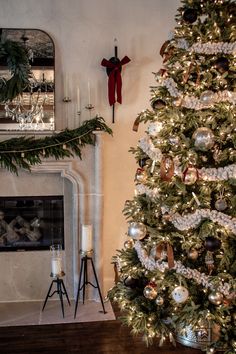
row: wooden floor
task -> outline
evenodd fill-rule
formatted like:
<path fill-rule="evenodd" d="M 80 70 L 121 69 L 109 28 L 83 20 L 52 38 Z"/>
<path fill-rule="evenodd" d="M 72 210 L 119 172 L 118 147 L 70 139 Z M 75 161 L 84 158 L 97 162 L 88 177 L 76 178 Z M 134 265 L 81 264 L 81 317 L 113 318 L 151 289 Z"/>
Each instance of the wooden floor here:
<path fill-rule="evenodd" d="M 48 354 L 52 353 L 57 354 L 69 354 L 73 353 L 86 354 L 154 354 L 201 354 L 201 351 L 196 350 L 184 347 L 178 344 L 176 348 L 171 345 L 167 345 L 161 348 L 156 345 L 147 348 L 140 338 L 135 338 L 129 333 L 129 329 L 121 324 L 118 319 L 114 321 L 92 322 L 36 326 L 14 327 L 4 327 L 0 329 L 0 354 Z"/>

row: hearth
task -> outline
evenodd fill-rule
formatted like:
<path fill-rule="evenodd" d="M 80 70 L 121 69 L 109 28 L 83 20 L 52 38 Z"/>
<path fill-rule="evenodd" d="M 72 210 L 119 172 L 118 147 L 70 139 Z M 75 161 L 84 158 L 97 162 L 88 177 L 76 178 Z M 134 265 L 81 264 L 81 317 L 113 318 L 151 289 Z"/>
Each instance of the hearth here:
<path fill-rule="evenodd" d="M 57 243 L 61 244 L 64 250 L 64 215 L 63 196 L 22 196 L 20 197 L 0 197 L 0 251 L 21 251 L 44 250 L 49 250 L 50 245 Z"/>

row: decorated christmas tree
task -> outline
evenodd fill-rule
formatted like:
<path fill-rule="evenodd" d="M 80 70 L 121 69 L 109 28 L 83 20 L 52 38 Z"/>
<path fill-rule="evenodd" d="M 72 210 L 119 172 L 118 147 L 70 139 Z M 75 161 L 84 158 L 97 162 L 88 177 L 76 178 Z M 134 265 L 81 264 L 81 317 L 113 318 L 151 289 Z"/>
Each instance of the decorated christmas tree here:
<path fill-rule="evenodd" d="M 163 66 L 155 75 L 157 84 L 151 88 L 151 108 L 140 113 L 135 122 L 135 129 L 140 122 L 147 124 L 146 135 L 138 142 L 138 146 L 131 149 L 139 165 L 135 177 L 135 195 L 133 200 L 126 201 L 124 213 L 128 221 L 127 240 L 115 258 L 119 271 L 119 280 L 110 293 L 110 297 L 121 307 L 124 322 L 131 327 L 134 334 L 142 333 L 145 340 L 150 344 L 155 338 L 161 346 L 168 339 L 174 344 L 176 339 L 181 343 L 213 353 L 220 350 L 228 354 L 236 353 L 236 284 L 235 280 L 236 268 L 235 252 L 236 248 L 236 220 L 235 216 L 236 202 L 236 154 L 235 150 L 236 138 L 235 104 L 236 100 L 235 83 L 236 29 L 236 3 L 231 0 L 183 0 L 176 16 L 177 24 L 169 39 L 163 45 L 160 52 L 163 58 Z"/>

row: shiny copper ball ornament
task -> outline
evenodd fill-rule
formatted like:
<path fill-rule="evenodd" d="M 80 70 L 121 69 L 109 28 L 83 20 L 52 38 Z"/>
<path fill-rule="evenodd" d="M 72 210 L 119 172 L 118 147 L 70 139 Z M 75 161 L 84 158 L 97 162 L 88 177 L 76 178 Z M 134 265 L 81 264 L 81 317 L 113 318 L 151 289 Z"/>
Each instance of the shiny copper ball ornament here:
<path fill-rule="evenodd" d="M 146 286 L 145 287 L 143 293 L 146 298 L 150 300 L 154 300 L 157 296 L 157 289 L 151 285 L 149 284 Z"/>

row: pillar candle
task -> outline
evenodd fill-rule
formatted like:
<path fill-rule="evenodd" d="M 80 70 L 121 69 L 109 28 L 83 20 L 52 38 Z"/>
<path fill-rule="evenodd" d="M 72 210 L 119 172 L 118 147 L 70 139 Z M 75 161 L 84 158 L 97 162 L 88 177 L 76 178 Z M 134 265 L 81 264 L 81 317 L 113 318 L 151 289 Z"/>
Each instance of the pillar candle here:
<path fill-rule="evenodd" d="M 62 271 L 62 259 L 60 258 L 52 258 L 51 266 L 52 274 L 55 275 L 60 275 Z"/>
<path fill-rule="evenodd" d="M 92 225 L 82 225 L 81 243 L 81 250 L 85 252 L 88 252 L 92 250 L 93 249 L 92 244 Z"/>

